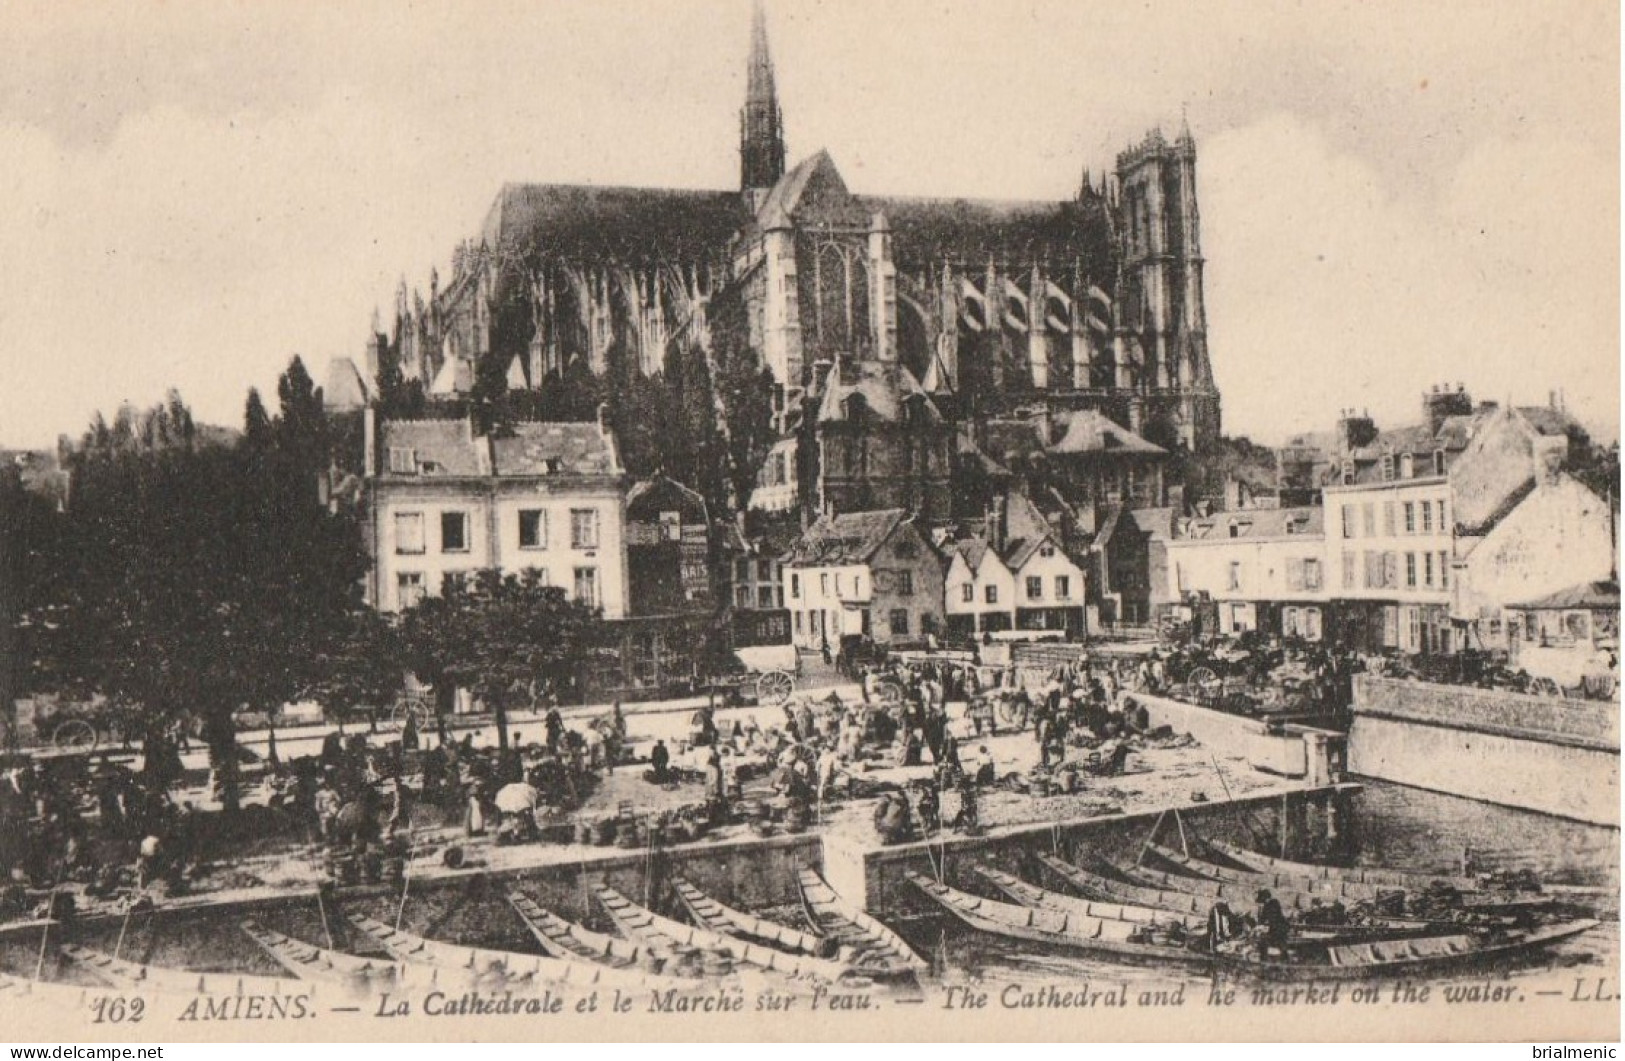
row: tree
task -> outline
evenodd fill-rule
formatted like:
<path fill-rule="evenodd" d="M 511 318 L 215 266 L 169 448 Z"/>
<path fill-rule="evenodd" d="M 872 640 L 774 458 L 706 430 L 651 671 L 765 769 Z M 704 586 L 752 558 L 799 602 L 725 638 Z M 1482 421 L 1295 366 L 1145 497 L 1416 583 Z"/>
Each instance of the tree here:
<path fill-rule="evenodd" d="M 494 711 L 501 748 L 508 747 L 508 708 L 535 703 L 543 681 L 562 688 L 602 636 L 603 626 L 598 610 L 568 598 L 563 589 L 546 585 L 538 571 L 504 575 L 494 568 L 477 572 L 470 581 L 450 580 L 441 595 L 425 598 L 403 615 L 400 630 L 405 656 L 414 672 L 434 686 L 443 709 L 456 687 L 466 688 Z"/>
<path fill-rule="evenodd" d="M 164 445 L 119 444 L 82 450 L 73 461 L 73 492 L 50 554 L 37 558 L 41 570 L 59 573 L 32 590 L 24 620 L 37 680 L 83 695 L 98 694 L 137 712 L 154 747 L 176 716 L 199 716 L 227 809 L 236 808 L 236 738 L 233 717 L 240 709 L 275 710 L 317 679 L 321 650 L 362 606 L 358 584 L 368 562 L 356 527 L 329 514 L 281 446 L 301 443 L 284 432 L 269 459 L 248 449 L 214 444 Z M 191 420 L 171 403 L 161 413 L 166 432 L 147 432 L 148 440 L 177 436 L 172 429 Z"/>
<path fill-rule="evenodd" d="M 245 404 L 244 425 L 244 443 L 246 448 L 258 454 L 269 450 L 274 441 L 273 424 L 257 389 L 251 387 Z"/>

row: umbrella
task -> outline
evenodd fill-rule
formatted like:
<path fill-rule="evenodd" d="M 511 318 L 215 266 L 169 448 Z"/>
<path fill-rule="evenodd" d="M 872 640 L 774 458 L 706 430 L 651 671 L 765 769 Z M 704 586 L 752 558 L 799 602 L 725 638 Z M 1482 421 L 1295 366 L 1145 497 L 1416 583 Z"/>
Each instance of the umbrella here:
<path fill-rule="evenodd" d="M 507 813 L 518 813 L 534 810 L 539 800 L 539 794 L 535 787 L 525 782 L 517 782 L 506 785 L 498 791 L 495 797 L 495 804 L 498 810 Z"/>

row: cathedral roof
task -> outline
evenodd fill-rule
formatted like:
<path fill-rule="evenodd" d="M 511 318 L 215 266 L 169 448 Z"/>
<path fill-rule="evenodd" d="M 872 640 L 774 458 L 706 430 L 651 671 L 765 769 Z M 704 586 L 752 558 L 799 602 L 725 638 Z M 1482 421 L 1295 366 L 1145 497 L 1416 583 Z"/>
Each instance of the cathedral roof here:
<path fill-rule="evenodd" d="M 541 184 L 508 184 L 501 191 L 487 218 L 483 237 L 491 247 L 541 248 L 551 255 L 586 260 L 609 258 L 637 262 L 657 256 L 684 261 L 706 261 L 720 254 L 745 220 L 738 192 Z"/>

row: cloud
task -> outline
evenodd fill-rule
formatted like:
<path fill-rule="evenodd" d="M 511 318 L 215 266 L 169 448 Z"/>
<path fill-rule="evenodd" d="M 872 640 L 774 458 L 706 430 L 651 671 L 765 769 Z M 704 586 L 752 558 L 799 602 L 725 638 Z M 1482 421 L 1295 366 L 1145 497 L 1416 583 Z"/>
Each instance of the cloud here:
<path fill-rule="evenodd" d="M 1618 222 L 1610 194 L 1614 161 L 1594 145 L 1549 138 L 1493 139 L 1480 143 L 1438 181 L 1438 192 L 1396 184 L 1381 168 L 1335 148 L 1327 131 L 1308 119 L 1280 112 L 1213 137 L 1204 144 L 1199 169 L 1209 303 L 1210 341 L 1230 429 L 1273 441 L 1295 431 L 1326 428 L 1342 406 L 1366 407 L 1385 424 L 1416 420 L 1421 392 L 1436 383 L 1463 381 L 1480 399 L 1544 402 L 1549 388 L 1565 388 L 1571 408 L 1593 425 L 1613 425 L 1619 413 L 1616 320 Z"/>

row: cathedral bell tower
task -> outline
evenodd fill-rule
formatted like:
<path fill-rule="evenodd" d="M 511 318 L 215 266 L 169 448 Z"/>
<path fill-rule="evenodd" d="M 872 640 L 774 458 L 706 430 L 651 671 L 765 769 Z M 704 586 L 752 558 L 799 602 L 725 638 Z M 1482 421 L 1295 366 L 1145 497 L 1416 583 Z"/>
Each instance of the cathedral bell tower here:
<path fill-rule="evenodd" d="M 741 190 L 747 205 L 753 213 L 760 207 L 762 200 L 784 174 L 786 156 L 781 113 L 777 97 L 773 65 L 769 51 L 762 0 L 754 0 L 746 101 L 741 111 Z"/>

